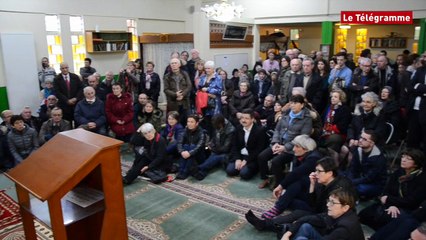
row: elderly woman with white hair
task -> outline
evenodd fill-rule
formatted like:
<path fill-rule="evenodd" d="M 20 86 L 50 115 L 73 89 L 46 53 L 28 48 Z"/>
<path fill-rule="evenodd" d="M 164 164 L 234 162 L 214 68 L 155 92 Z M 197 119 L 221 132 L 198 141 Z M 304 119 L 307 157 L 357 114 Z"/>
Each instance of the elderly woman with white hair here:
<path fill-rule="evenodd" d="M 315 171 L 316 163 L 323 156 L 316 150 L 317 146 L 315 141 L 307 135 L 299 135 L 292 140 L 294 156 L 293 163 L 293 170 L 289 173 L 286 176 L 273 191 L 273 196 L 278 200 L 273 207 L 262 214 L 262 218 L 271 219 L 279 215 L 287 209 L 297 209 L 310 211 L 311 210 L 308 203 L 309 199 L 308 193 L 310 184 L 309 175 L 310 173 Z"/>
<path fill-rule="evenodd" d="M 165 139 L 158 133 L 156 131 L 154 127 L 151 123 L 145 123 L 140 127 L 132 137 L 130 141 L 135 147 L 135 159 L 132 166 L 127 173 L 125 177 L 123 177 L 123 183 L 126 185 L 131 184 L 140 174 L 145 173 L 149 170 L 162 170 L 166 168 L 168 164 L 166 160 L 166 150 L 167 144 Z"/>
<path fill-rule="evenodd" d="M 349 140 L 349 146 L 357 146 L 360 137 L 363 130 L 372 130 L 382 138 L 385 128 L 385 120 L 383 114 L 381 114 L 381 105 L 379 101 L 379 97 L 376 93 L 372 92 L 366 92 L 361 96 L 362 102 L 356 106 L 351 123 L 347 132 L 347 140 Z"/>
<path fill-rule="evenodd" d="M 207 61 L 204 66 L 205 71 L 205 75 L 200 77 L 200 80 L 198 86 L 198 90 L 208 94 L 208 99 L 206 107 L 202 109 L 202 114 L 207 121 L 204 123 L 210 123 L 211 117 L 216 114 L 221 113 L 221 106 L 222 108 L 221 99 L 221 94 L 223 87 L 222 79 L 219 74 L 215 73 L 215 63 L 212 61 Z M 205 126 L 206 130 L 210 133 L 212 130 L 212 126 Z"/>

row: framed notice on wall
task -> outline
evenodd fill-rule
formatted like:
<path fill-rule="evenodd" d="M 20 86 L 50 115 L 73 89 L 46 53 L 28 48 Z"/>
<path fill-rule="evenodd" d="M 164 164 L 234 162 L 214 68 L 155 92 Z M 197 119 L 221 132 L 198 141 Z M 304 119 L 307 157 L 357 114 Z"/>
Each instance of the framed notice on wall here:
<path fill-rule="evenodd" d="M 329 60 L 331 52 L 330 53 L 331 45 L 329 44 L 321 44 L 320 46 L 320 50 L 323 54 L 323 58 L 327 60 Z"/>

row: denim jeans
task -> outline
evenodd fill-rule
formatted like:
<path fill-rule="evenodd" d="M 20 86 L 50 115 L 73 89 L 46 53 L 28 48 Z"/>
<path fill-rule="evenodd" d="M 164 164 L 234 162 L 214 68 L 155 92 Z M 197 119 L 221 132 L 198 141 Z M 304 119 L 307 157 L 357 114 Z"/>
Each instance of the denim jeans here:
<path fill-rule="evenodd" d="M 303 223 L 297 232 L 292 239 L 293 240 L 319 240 L 323 239 L 323 238 L 316 229 L 309 224 L 307 223 Z"/>
<path fill-rule="evenodd" d="M 308 211 L 312 211 L 312 210 L 308 203 L 308 195 L 309 181 L 308 177 L 304 177 L 297 181 L 291 184 L 285 189 L 285 193 L 279 197 L 277 203 L 276 201 L 275 206 L 281 213 L 285 210 L 290 208 L 292 209 L 296 209 Z"/>
<path fill-rule="evenodd" d="M 232 163 L 229 163 L 226 169 L 227 174 L 230 176 L 235 176 L 239 174 L 242 179 L 247 180 L 251 178 L 256 174 L 256 170 L 255 169 L 251 169 L 247 164 L 240 170 L 235 169 L 235 162 L 230 162 Z"/>
<path fill-rule="evenodd" d="M 207 159 L 198 167 L 200 171 L 202 171 L 203 174 L 205 174 L 210 170 L 215 167 L 219 166 L 226 158 L 226 154 L 218 154 L 212 153 L 209 157 L 208 159 Z"/>

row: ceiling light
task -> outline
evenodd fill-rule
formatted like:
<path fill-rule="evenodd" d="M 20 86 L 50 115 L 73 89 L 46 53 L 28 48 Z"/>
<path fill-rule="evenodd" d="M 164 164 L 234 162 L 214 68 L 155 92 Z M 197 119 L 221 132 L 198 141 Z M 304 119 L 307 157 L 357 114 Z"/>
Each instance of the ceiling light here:
<path fill-rule="evenodd" d="M 215 3 L 215 4 L 211 6 L 207 5 L 203 8 L 201 8 L 201 11 L 205 12 L 207 17 L 218 21 L 225 22 L 232 20 L 234 18 L 240 18 L 242 13 L 245 9 L 240 5 L 236 6 L 234 2 L 231 3 L 233 4 L 228 4 L 228 0 L 221 0 L 221 3 Z"/>

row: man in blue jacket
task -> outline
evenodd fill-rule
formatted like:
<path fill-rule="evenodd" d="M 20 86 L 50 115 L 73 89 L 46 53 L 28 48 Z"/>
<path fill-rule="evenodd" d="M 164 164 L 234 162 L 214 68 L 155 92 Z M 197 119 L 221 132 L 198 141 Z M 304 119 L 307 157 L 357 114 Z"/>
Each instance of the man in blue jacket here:
<path fill-rule="evenodd" d="M 101 100 L 96 97 L 95 89 L 89 86 L 84 88 L 83 92 L 85 98 L 78 102 L 75 109 L 74 116 L 76 126 L 99 134 L 106 135 L 106 121 L 105 108 L 104 104 Z"/>

